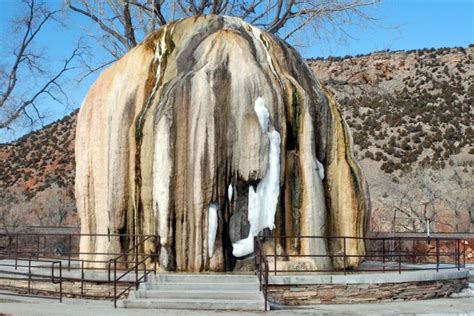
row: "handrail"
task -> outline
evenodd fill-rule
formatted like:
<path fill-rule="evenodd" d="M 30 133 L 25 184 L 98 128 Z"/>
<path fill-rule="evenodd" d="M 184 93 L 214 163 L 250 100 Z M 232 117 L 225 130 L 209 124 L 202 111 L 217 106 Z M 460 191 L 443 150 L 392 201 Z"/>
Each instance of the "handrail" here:
<path fill-rule="evenodd" d="M 0 279 L 19 280 L 25 280 L 28 285 L 28 293 L 40 293 L 59 293 L 59 301 L 64 296 L 63 283 L 67 282 L 80 283 L 80 293 L 81 297 L 113 298 L 116 307 L 116 300 L 133 286 L 138 287 L 140 282 L 146 279 L 151 272 L 157 273 L 157 256 L 160 250 L 160 237 L 156 235 L 112 234 L 82 234 L 86 236 L 101 236 L 105 237 L 116 236 L 125 236 L 131 238 L 134 245 L 130 248 L 120 253 L 111 253 L 77 252 L 71 251 L 62 253 L 62 261 L 56 256 L 48 258 L 38 256 L 50 253 L 40 248 L 46 244 L 44 235 L 35 237 L 38 242 L 28 251 L 22 249 L 27 244 L 23 243 L 20 249 L 20 237 L 27 237 L 27 234 L 0 234 L 0 239 L 8 236 L 7 247 L 0 252 L 0 256 L 5 255 L 5 258 L 13 259 L 13 262 L 1 262 L 0 266 L 11 266 L 16 270 L 0 270 L 7 276 L 1 276 Z M 86 282 L 109 284 L 114 286 L 114 298 L 109 295 L 84 295 L 84 286 Z M 85 269 L 108 270 L 108 280 L 89 279 L 85 277 Z M 31 289 L 32 281 L 37 282 L 48 282 L 60 285 L 58 290 Z M 83 254 L 91 254 L 109 256 L 113 254 L 114 258 L 109 260 L 77 259 L 72 256 Z M 154 238 L 156 242 L 156 248 L 154 252 L 148 254 L 140 253 L 141 246 Z M 51 264 L 50 278 L 40 272 L 34 274 L 31 269 L 36 268 L 42 269 L 47 267 L 41 263 Z M 80 277 L 69 276 L 63 277 L 63 266 L 67 266 L 67 270 L 80 269 Z M 125 276 L 135 270 L 135 281 L 124 280 Z M 87 262 L 94 263 L 103 263 L 106 267 L 86 267 Z M 69 247 L 72 244 L 70 234 L 46 234 L 52 236 L 69 236 Z M 119 284 L 121 285 L 129 284 L 126 289 L 117 294 Z M 147 269 L 146 261 L 153 261 L 153 269 Z M 114 280 L 111 279 L 111 264 L 114 264 Z M 27 268 L 26 272 L 16 272 L 17 268 Z M 78 262 L 79 266 L 71 267 L 71 262 Z M 8 286 L 9 288 L 17 292 L 20 288 Z M 117 278 L 117 270 L 123 272 Z M 69 294 L 74 295 L 79 295 L 72 290 Z M 125 265 L 125 267 L 119 267 L 117 263 Z M 139 271 L 143 271 L 143 275 L 139 276 Z M 34 297 L 43 297 L 39 294 Z M 74 236 L 82 236 L 79 233 Z"/>
<path fill-rule="evenodd" d="M 363 258 L 383 262 L 382 271 L 395 271 L 400 273 L 411 270 L 434 270 L 438 271 L 455 267 L 459 269 L 466 265 L 466 244 L 463 238 L 421 237 L 405 237 L 401 236 L 385 237 L 319 236 L 259 236 L 254 240 L 256 270 L 260 285 L 267 304 L 267 297 L 268 277 L 269 273 L 292 272 L 298 271 L 278 269 L 277 262 L 280 258 L 328 257 L 332 259 L 337 258 L 341 265 L 341 270 L 330 269 L 308 270 L 303 272 L 341 272 L 347 273 L 351 271 L 348 266 L 351 258 Z M 34 249 L 29 252 L 24 249 L 31 245 L 26 244 L 21 238 L 27 235 L 11 234 L 0 234 L 0 239 L 8 237 L 1 242 L 9 247 L 0 251 L 0 256 L 6 255 L 15 261 L 0 262 L 0 266 L 11 266 L 25 268 L 22 280 L 27 281 L 31 284 L 37 281 L 60 283 L 60 296 L 64 296 L 63 282 L 76 282 L 81 285 L 80 295 L 84 297 L 84 282 L 93 282 L 115 285 L 114 297 L 110 294 L 100 295 L 101 298 L 113 298 L 115 307 L 117 300 L 134 286 L 138 288 L 140 282 L 147 279 L 150 273 L 157 270 L 157 256 L 160 250 L 160 236 L 150 235 L 108 234 L 85 234 L 85 236 L 126 236 L 134 245 L 122 253 L 64 252 L 61 262 L 57 256 L 47 260 L 39 259 L 39 252 L 44 255 L 49 253 L 40 247 L 51 241 L 39 236 L 32 245 Z M 340 239 L 341 250 L 336 252 L 325 254 L 306 254 L 302 255 L 291 253 L 277 252 L 277 241 L 297 237 L 300 241 L 304 238 L 323 239 L 327 241 Z M 350 240 L 362 240 L 372 244 L 363 255 L 351 254 L 348 247 Z M 87 269 L 106 270 L 108 273 L 103 280 L 86 279 L 84 271 Z M 54 261 L 53 276 L 47 279 L 43 275 L 34 273 L 36 268 L 48 268 Z M 73 257 L 82 254 L 104 255 L 109 258 L 115 256 L 111 259 L 98 260 L 78 259 Z M 143 249 L 143 245 L 153 238 L 157 238 L 154 243 L 158 247 L 151 253 L 140 253 Z M 63 276 L 61 270 L 67 266 L 67 270 L 80 269 L 80 277 Z M 266 254 L 262 245 L 266 239 L 273 240 L 273 253 Z M 366 271 L 371 272 L 377 271 L 380 267 L 363 266 L 355 271 L 360 272 Z M 404 265 L 418 262 L 433 263 L 429 266 L 418 266 Z M 87 262 L 100 263 L 101 267 L 87 266 Z M 429 245 L 426 251 L 421 248 L 414 248 L 416 243 L 422 246 Z M 135 279 L 124 278 L 133 271 L 135 272 Z M 268 258 L 273 258 L 272 271 L 269 267 Z M 35 265 L 34 262 L 45 262 L 49 265 Z M 53 236 L 63 236 L 66 234 L 47 234 Z M 69 293 L 66 289 L 66 294 L 77 295 L 74 291 Z M 96 293 L 88 297 L 100 297 Z M 154 266 L 150 269 L 150 258 Z M 71 262 L 79 262 L 79 264 L 71 265 Z M 8 275 L 2 278 L 12 277 Z"/>
<path fill-rule="evenodd" d="M 158 245 L 160 240 L 159 236 L 148 236 L 139 243 L 136 243 L 136 239 L 133 241 L 135 241 L 135 245 L 127 251 L 123 253 L 117 257 L 110 260 L 114 260 L 114 271 L 116 271 L 116 263 L 119 259 L 123 257 L 124 258 L 128 257 L 130 254 L 134 255 L 134 266 L 130 268 L 121 275 L 117 281 L 119 281 L 122 277 L 126 275 L 133 270 L 135 270 L 136 283 L 136 287 L 138 290 L 138 267 L 140 264 L 138 261 L 139 251 L 138 251 L 140 246 L 141 246 L 152 237 L 157 239 Z M 149 256 L 146 256 L 146 259 L 149 259 Z M 139 255 L 142 256 L 143 258 L 143 255 Z M 110 268 L 110 263 L 109 266 Z"/>
<path fill-rule="evenodd" d="M 400 273 L 404 271 L 434 270 L 449 269 L 454 267 L 460 270 L 461 266 L 465 267 L 466 261 L 466 244 L 462 238 L 437 238 L 408 237 L 404 238 L 400 236 L 390 237 L 371 237 L 333 236 L 271 236 L 258 236 L 254 237 L 255 270 L 259 281 L 260 289 L 263 293 L 265 301 L 265 310 L 267 310 L 268 298 L 268 278 L 269 272 L 273 272 L 275 275 L 279 272 L 300 272 L 294 269 L 283 270 L 278 268 L 277 263 L 277 258 L 320 258 L 324 257 L 332 259 L 337 258 L 342 259 L 342 264 L 340 269 L 326 269 L 306 270 L 301 272 L 343 272 L 345 274 L 350 271 L 348 260 L 352 258 L 359 258 L 380 260 L 383 264 L 382 271 L 392 271 Z M 323 239 L 327 242 L 339 239 L 341 247 L 338 252 L 325 254 L 296 254 L 278 253 L 277 241 L 283 239 L 291 239 L 298 238 L 300 243 L 303 238 L 314 239 Z M 348 251 L 347 242 L 354 239 L 357 240 L 380 242 L 381 249 L 374 248 L 367 250 L 365 254 L 352 254 Z M 412 263 L 416 263 L 416 258 L 422 258 L 424 257 L 428 259 L 428 263 L 434 256 L 436 261 L 436 267 L 425 266 L 419 267 L 408 266 L 402 267 L 403 260 L 410 259 Z M 269 266 L 267 256 L 262 245 L 267 238 L 273 249 L 273 253 L 268 254 L 273 258 L 273 271 L 269 270 Z M 426 252 L 416 251 L 416 242 L 425 242 L 429 245 L 434 243 L 435 254 L 432 248 Z M 373 272 L 378 270 L 368 268 L 358 268 L 355 272 Z M 408 241 L 412 242 L 412 249 L 405 247 L 403 243 Z M 448 249 L 441 251 L 440 243 L 443 241 Z M 442 258 L 447 258 L 447 262 L 450 266 L 442 266 Z M 461 242 L 463 246 L 461 251 Z M 386 247 L 388 243 L 388 250 Z"/>
<path fill-rule="evenodd" d="M 336 258 L 340 258 L 342 264 L 340 269 L 328 268 L 330 269 L 322 269 L 306 270 L 303 272 L 342 272 L 345 274 L 351 270 L 347 261 L 352 258 L 367 259 L 371 259 L 375 261 L 382 261 L 383 267 L 360 267 L 352 271 L 359 272 L 374 272 L 377 268 L 382 271 L 396 271 L 402 274 L 402 271 L 425 270 L 436 270 L 456 268 L 460 270 L 461 267 L 465 267 L 466 259 L 466 246 L 464 239 L 458 238 L 400 237 L 402 236 L 390 237 L 364 237 L 342 236 L 277 236 L 269 235 L 267 236 L 258 236 L 258 241 L 262 242 L 268 238 L 273 245 L 273 253 L 268 254 L 274 259 L 273 268 L 270 272 L 274 273 L 275 275 L 279 272 L 298 272 L 291 270 L 283 270 L 277 268 L 277 260 L 280 258 L 328 258 L 332 259 Z M 329 251 L 327 254 L 299 254 L 277 253 L 277 239 L 298 239 L 300 243 L 304 239 L 323 239 L 327 242 L 339 239 L 341 248 L 336 252 Z M 379 248 L 375 247 L 367 248 L 365 254 L 353 254 L 349 252 L 346 244 L 350 240 L 361 240 L 365 242 L 380 242 Z M 402 266 L 402 263 L 416 263 L 416 259 L 424 259 L 426 263 L 436 263 L 435 267 L 425 267 Z M 415 246 L 415 242 L 425 243 L 432 246 L 426 251 L 418 251 Z M 441 241 L 447 249 L 441 251 Z M 410 250 L 410 245 L 406 245 L 407 241 L 412 243 Z M 386 244 L 390 245 L 387 250 Z M 396 268 L 393 266 L 396 262 Z M 461 243 L 463 244 L 462 250 Z"/>
<path fill-rule="evenodd" d="M 158 253 L 160 249 L 160 236 L 156 235 L 154 236 L 148 236 L 137 244 L 135 239 L 135 245 L 126 253 L 122 254 L 115 258 L 111 259 L 110 258 L 109 269 L 111 264 L 113 264 L 114 277 L 113 281 L 114 295 L 113 293 L 114 308 L 118 307 L 117 306 L 117 300 L 124 294 L 132 288 L 133 284 L 130 285 L 119 293 L 117 295 L 117 283 L 128 274 L 133 271 L 135 272 L 135 282 L 134 282 L 136 290 L 138 290 L 139 284 L 142 279 L 146 281 L 148 274 L 153 271 L 147 271 L 146 266 L 146 261 L 151 258 L 154 262 L 154 274 L 156 275 L 157 268 L 156 263 Z M 120 258 L 128 256 L 132 250 L 134 250 L 133 254 L 135 258 L 134 265 L 124 272 L 121 275 L 117 276 L 117 263 Z M 152 237 L 156 239 L 155 244 L 157 248 L 156 248 L 154 253 L 145 255 L 141 254 L 142 259 L 140 262 L 138 259 L 139 248 L 144 245 L 144 243 L 150 239 Z M 144 265 L 144 273 L 142 277 L 138 277 L 138 271 L 139 265 Z M 110 270 L 109 272 L 109 279 L 110 277 Z"/>
<path fill-rule="evenodd" d="M 51 280 L 53 284 L 55 284 L 59 283 L 59 301 L 62 302 L 62 294 L 63 296 L 62 289 L 63 282 L 62 277 L 62 262 L 60 261 L 53 261 L 51 267 L 52 267 L 51 272 L 52 270 L 51 276 Z M 55 270 L 54 268 L 57 263 L 59 267 L 59 281 L 57 282 L 55 282 L 55 273 L 54 275 Z"/>
<path fill-rule="evenodd" d="M 66 233 L 43 233 L 7 232 L 0 232 L 0 242 L 5 243 L 4 238 L 7 238 L 6 251 L 0 251 L 0 257 L 5 255 L 10 259 L 14 254 L 15 264 L 15 270 L 17 267 L 18 256 L 25 255 L 31 255 L 39 258 L 41 253 L 43 258 L 48 257 L 52 259 L 57 259 L 58 257 L 56 250 L 46 250 L 47 245 L 47 241 L 46 237 L 52 237 L 63 238 L 64 244 L 70 251 L 61 251 L 60 256 L 67 259 L 68 272 L 71 270 L 71 262 L 87 260 L 89 262 L 100 263 L 100 260 L 74 259 L 73 256 L 88 255 L 120 255 L 119 253 L 101 252 L 103 253 L 93 252 L 72 251 L 73 247 L 73 238 L 92 237 L 128 237 L 135 240 L 142 237 L 152 238 L 156 235 L 137 234 L 122 234 L 118 233 L 112 234 L 102 234 Z M 78 247 L 78 242 L 74 243 L 74 247 Z M 102 262 L 107 264 L 107 261 Z"/>
<path fill-rule="evenodd" d="M 268 295 L 267 291 L 268 285 L 268 280 L 269 268 L 268 261 L 264 252 L 260 241 L 258 236 L 254 236 L 254 249 L 255 257 L 256 271 L 259 282 L 260 291 L 263 293 L 265 302 L 265 311 L 269 310 L 268 309 Z"/>

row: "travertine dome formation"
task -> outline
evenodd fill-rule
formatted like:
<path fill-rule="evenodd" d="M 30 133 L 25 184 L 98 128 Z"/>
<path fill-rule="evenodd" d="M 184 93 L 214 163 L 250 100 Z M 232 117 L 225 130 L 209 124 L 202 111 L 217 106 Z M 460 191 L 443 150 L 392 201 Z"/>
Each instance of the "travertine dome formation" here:
<path fill-rule="evenodd" d="M 253 253 L 253 236 L 269 229 L 276 235 L 312 236 L 363 236 L 369 206 L 365 181 L 353 157 L 349 132 L 332 96 L 321 86 L 297 52 L 281 40 L 236 18 L 213 16 L 201 16 L 186 19 L 164 26 L 103 72 L 88 93 L 79 112 L 76 135 L 76 196 L 83 234 L 158 234 L 161 238 L 160 267 L 169 270 L 191 271 L 214 270 L 232 270 L 237 260 Z M 278 245 L 279 252 L 290 254 L 324 254 L 342 251 L 342 241 L 336 240 L 328 244 L 322 239 L 302 239 Z M 82 237 L 80 251 L 93 253 L 120 252 L 130 247 L 130 239 L 114 237 Z M 312 263 L 319 268 L 340 266 L 342 258 L 315 258 Z M 345 246 L 350 254 L 364 254 L 364 243 L 348 239 Z M 156 247 L 150 240 L 142 250 L 150 252 Z M 349 265 L 356 266 L 359 259 L 349 259 Z"/>

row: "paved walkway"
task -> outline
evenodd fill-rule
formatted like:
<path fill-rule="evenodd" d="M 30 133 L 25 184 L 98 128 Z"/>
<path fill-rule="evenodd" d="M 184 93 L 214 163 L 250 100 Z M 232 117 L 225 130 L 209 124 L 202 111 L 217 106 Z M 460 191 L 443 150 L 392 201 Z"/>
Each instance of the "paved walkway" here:
<path fill-rule="evenodd" d="M 0 315 L 4 314 L 17 316 L 26 315 L 62 315 L 73 316 L 80 315 L 89 316 L 138 315 L 142 316 L 155 315 L 174 315 L 178 316 L 197 315 L 290 315 L 294 314 L 299 315 L 464 315 L 474 315 L 474 298 L 457 298 L 396 302 L 372 304 L 332 305 L 322 305 L 316 308 L 306 309 L 299 309 L 254 313 L 239 312 L 164 310 L 128 309 L 114 309 L 111 301 L 98 301 L 75 299 L 65 299 L 63 303 L 51 300 L 31 298 L 23 298 L 0 295 Z"/>

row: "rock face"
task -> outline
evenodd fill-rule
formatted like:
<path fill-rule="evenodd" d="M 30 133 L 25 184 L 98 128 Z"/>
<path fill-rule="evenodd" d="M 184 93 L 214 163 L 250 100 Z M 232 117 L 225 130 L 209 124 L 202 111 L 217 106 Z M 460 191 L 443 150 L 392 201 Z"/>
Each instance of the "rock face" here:
<path fill-rule="evenodd" d="M 353 157 L 349 132 L 333 97 L 321 86 L 297 52 L 282 41 L 236 18 L 212 16 L 203 16 L 184 19 L 161 28 L 102 73 L 87 95 L 79 112 L 76 134 L 76 196 L 83 234 L 159 234 L 161 246 L 159 264 L 163 269 L 185 271 L 232 270 L 237 260 L 253 252 L 253 236 L 269 228 L 274 235 L 312 236 L 363 236 L 369 208 L 368 194 L 365 181 Z M 339 253 L 343 247 L 341 239 L 327 243 L 321 239 L 294 240 L 279 245 L 280 252 L 288 254 L 316 254 Z M 129 248 L 131 242 L 125 238 L 96 238 L 82 237 L 81 252 L 119 252 Z M 349 254 L 365 254 L 364 243 L 347 239 L 346 247 Z M 342 259 L 316 258 L 311 262 L 319 268 L 341 265 Z M 151 240 L 142 250 L 151 251 L 156 247 Z M 358 265 L 359 259 L 349 259 L 349 266 Z"/>

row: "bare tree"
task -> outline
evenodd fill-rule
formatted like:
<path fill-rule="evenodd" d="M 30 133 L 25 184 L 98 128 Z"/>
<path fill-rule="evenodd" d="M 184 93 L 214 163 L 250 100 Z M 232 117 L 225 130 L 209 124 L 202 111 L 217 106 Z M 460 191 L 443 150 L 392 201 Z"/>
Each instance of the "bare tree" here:
<path fill-rule="evenodd" d="M 72 62 L 80 51 L 77 47 L 68 58 L 64 60 L 60 69 L 52 70 L 44 65 L 45 56 L 35 47 L 35 42 L 47 24 L 53 22 L 59 11 L 50 10 L 44 3 L 36 0 L 22 0 L 25 13 L 12 22 L 11 29 L 19 33 L 20 42 L 13 52 L 10 65 L 0 67 L 0 129 L 8 129 L 19 119 L 26 118 L 32 126 L 37 120 L 42 121 L 43 117 L 37 106 L 42 97 L 47 97 L 54 101 L 64 104 L 67 100 L 67 95 L 62 89 L 60 80 L 72 67 Z M 33 88 L 31 82 L 32 77 L 38 79 Z M 27 81 L 30 85 L 26 88 Z"/>
<path fill-rule="evenodd" d="M 27 212 L 23 204 L 25 201 L 25 197 L 19 189 L 14 189 L 0 188 L 0 226 L 2 230 L 6 233 L 13 233 L 22 231 L 26 226 L 26 214 Z"/>
<path fill-rule="evenodd" d="M 418 169 L 413 172 L 404 175 L 400 181 L 386 197 L 377 199 L 374 203 L 378 216 L 384 224 L 384 230 L 389 230 L 393 232 L 426 232 L 426 221 L 430 221 L 432 232 L 440 228 L 446 231 L 465 232 L 472 229 L 465 224 L 465 219 L 470 217 L 472 222 L 472 208 L 474 201 L 474 187 L 472 179 L 464 178 L 454 169 L 453 175 L 449 177 L 429 169 Z"/>
<path fill-rule="evenodd" d="M 44 226 L 51 226 L 60 227 L 66 224 L 66 222 L 70 217 L 74 217 L 76 211 L 74 197 L 73 193 L 63 188 L 59 188 L 56 184 L 46 190 L 36 194 L 29 204 L 28 210 L 30 208 L 39 225 Z M 78 222 L 72 224 L 77 224 Z"/>
<path fill-rule="evenodd" d="M 380 0 L 271 0 L 267 1 L 259 0 L 246 1 L 242 0 L 65 0 L 67 6 L 70 10 L 87 18 L 97 26 L 100 32 L 90 32 L 107 51 L 111 56 L 111 60 L 103 64 L 108 64 L 121 56 L 136 45 L 150 32 L 158 27 L 178 18 L 189 16 L 208 14 L 235 16 L 281 37 L 286 40 L 290 40 L 303 30 L 312 30 L 311 36 L 314 40 L 326 29 L 337 30 L 344 34 L 348 35 L 344 28 L 358 21 L 373 21 L 373 18 L 365 13 L 366 8 L 378 4 Z M 100 69 L 103 65 L 97 67 L 89 67 L 90 72 Z"/>
<path fill-rule="evenodd" d="M 64 188 L 61 188 L 54 184 L 47 189 L 36 194 L 31 200 L 27 200 L 25 194 L 18 188 L 0 188 L 0 229 L 7 233 L 12 233 L 24 231 L 27 227 L 35 225 L 60 227 L 67 225 L 79 226 L 79 221 L 76 210 L 74 196 L 72 189 L 68 190 Z"/>
<path fill-rule="evenodd" d="M 468 231 L 470 232 L 474 232 L 474 181 L 472 177 L 463 178 L 455 168 L 454 173 L 450 179 L 453 185 L 447 188 L 445 194 L 446 197 L 445 202 L 447 208 L 452 212 L 454 220 L 453 221 L 454 231 L 463 231 L 462 225 L 463 221 L 461 213 L 466 212 L 469 224 Z"/>

